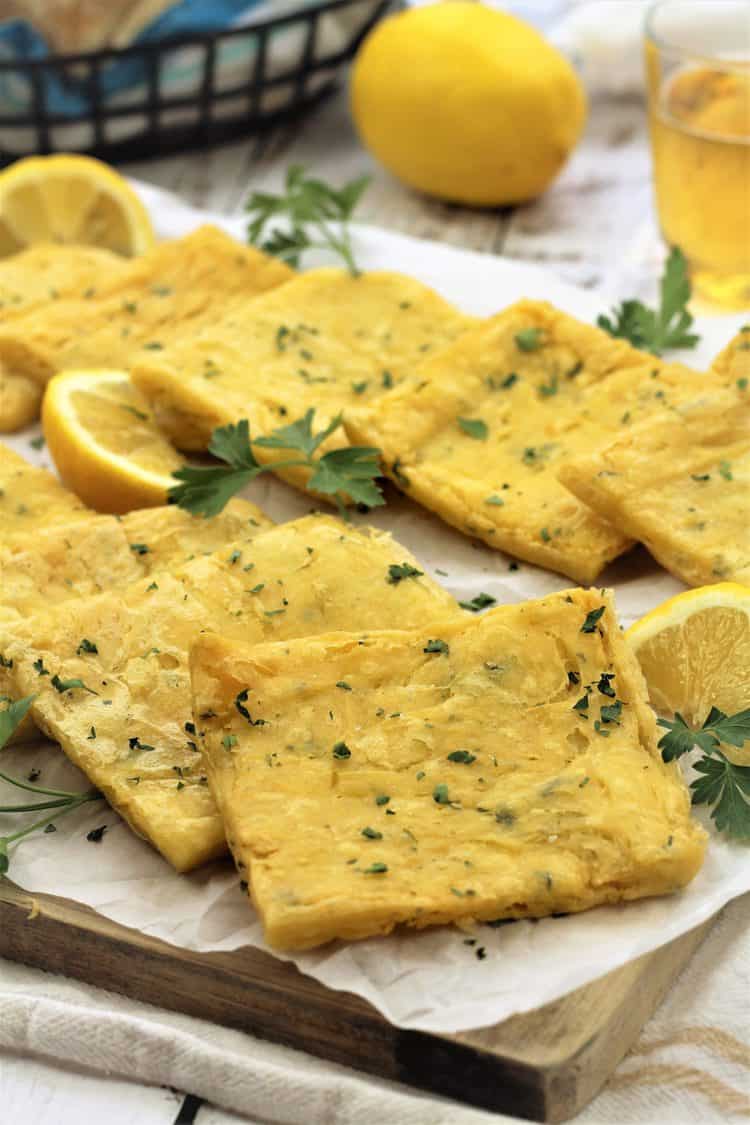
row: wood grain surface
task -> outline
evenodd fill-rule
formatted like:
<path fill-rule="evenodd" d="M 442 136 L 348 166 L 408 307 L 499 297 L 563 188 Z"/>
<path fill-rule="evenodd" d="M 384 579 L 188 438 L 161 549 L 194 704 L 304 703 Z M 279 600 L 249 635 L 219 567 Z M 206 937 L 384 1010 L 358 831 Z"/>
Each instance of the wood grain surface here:
<path fill-rule="evenodd" d="M 117 924 L 74 902 L 27 893 L 6 880 L 0 883 L 0 956 L 59 973 L 162 1007 L 222 1024 L 396 1081 L 408 1083 L 474 1105 L 539 1121 L 556 1122 L 568 1119 L 593 1099 L 705 934 L 708 924 L 539 1010 L 514 1017 L 497 1026 L 453 1035 L 435 1035 L 395 1028 L 370 1005 L 349 993 L 335 992 L 264 952 L 249 948 L 230 953 L 203 954 L 177 948 Z"/>

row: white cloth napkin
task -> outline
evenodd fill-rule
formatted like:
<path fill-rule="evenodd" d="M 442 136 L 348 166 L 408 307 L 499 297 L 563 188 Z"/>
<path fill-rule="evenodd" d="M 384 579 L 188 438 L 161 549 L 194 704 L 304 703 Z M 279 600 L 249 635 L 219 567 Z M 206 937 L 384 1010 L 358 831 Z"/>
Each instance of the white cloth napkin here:
<path fill-rule="evenodd" d="M 0 1067 L 7 1064 L 9 1050 L 103 1073 L 176 1088 L 253 1120 L 284 1125 L 342 1125 L 375 1119 L 390 1125 L 495 1125 L 515 1119 L 474 1110 L 400 1086 L 202 1021 L 153 1008 L 79 983 L 0 960 Z M 635 1045 L 598 1098 L 576 1119 L 582 1125 L 665 1125 L 712 1124 L 750 1117 L 750 894 L 730 903 Z"/>

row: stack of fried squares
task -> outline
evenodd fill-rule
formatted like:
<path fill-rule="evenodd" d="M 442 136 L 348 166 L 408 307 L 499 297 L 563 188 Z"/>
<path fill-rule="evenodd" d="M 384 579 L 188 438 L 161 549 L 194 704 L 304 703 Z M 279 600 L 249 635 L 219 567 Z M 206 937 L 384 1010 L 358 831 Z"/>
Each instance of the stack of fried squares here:
<path fill-rule="evenodd" d="M 107 366 L 122 366 L 148 400 L 162 429 L 180 450 L 205 451 L 217 426 L 247 418 L 252 435 L 265 436 L 313 408 L 320 430 L 341 414 L 345 425 L 328 438 L 320 453 L 352 443 L 379 448 L 384 472 L 406 494 L 464 533 L 522 560 L 552 569 L 580 583 L 593 583 L 608 563 L 641 541 L 673 572 L 690 583 L 746 576 L 750 536 L 733 497 L 742 486 L 746 456 L 747 332 L 741 332 L 708 374 L 666 363 L 540 302 L 522 301 L 484 321 L 468 317 L 416 280 L 394 272 L 371 272 L 355 277 L 340 269 L 315 269 L 301 275 L 209 226 L 125 264 L 81 250 L 65 287 L 45 299 L 29 256 L 53 251 L 28 251 L 5 265 L 7 293 L 31 270 L 36 282 L 19 286 L 25 295 L 18 307 L 7 300 L 0 311 L 0 368 L 4 382 L 0 425 L 15 425 L 22 387 L 35 410 L 44 385 L 57 370 Z M 310 470 L 292 466 L 278 472 L 297 487 L 306 488 Z M 258 461 L 288 461 L 283 450 L 254 447 Z M 637 450 L 650 448 L 647 483 L 637 476 Z M 719 418 L 732 419 L 733 431 L 718 435 Z M 641 503 L 645 482 L 655 502 Z M 682 440 L 689 465 L 676 455 Z M 693 439 L 704 432 L 706 449 Z"/>
<path fill-rule="evenodd" d="M 84 511 L 53 479 L 4 455 L 4 481 L 17 500 L 16 529 L 37 518 L 41 559 L 32 560 L 20 534 L 12 536 L 2 561 L 9 606 L 0 618 L 0 653 L 6 694 L 36 697 L 30 714 L 134 828 L 182 873 L 224 852 L 227 840 L 274 947 L 299 948 L 386 932 L 401 922 L 412 925 L 550 914 L 672 891 L 690 880 L 702 862 L 704 833 L 690 821 L 688 795 L 676 767 L 662 763 L 642 677 L 622 637 L 607 593 L 577 590 L 473 618 L 421 570 L 415 558 L 383 532 L 353 529 L 332 516 L 311 516 L 276 527 L 242 501 L 208 524 L 167 508 L 132 513 L 120 521 Z"/>
<path fill-rule="evenodd" d="M 578 588 L 477 616 L 466 613 L 389 534 L 316 514 L 278 526 L 242 499 L 208 521 L 169 506 L 115 517 L 90 511 L 48 474 L 0 447 L 0 694 L 35 697 L 22 738 L 37 728 L 58 744 L 135 830 L 181 873 L 230 850 L 273 946 L 289 950 L 386 933 L 395 927 L 543 916 L 674 891 L 691 880 L 702 862 L 706 834 L 691 821 L 688 794 L 677 765 L 663 763 L 644 682 L 606 591 Z M 650 356 L 541 302 L 522 301 L 483 321 L 465 315 L 424 285 L 399 273 L 319 269 L 300 275 L 208 227 L 128 263 L 70 251 L 68 272 L 54 265 L 44 288 L 22 254 L 0 270 L 0 426 L 11 428 L 36 410 L 46 382 L 61 369 L 114 366 L 126 369 L 177 448 L 203 452 L 215 427 L 247 418 L 254 436 L 267 435 L 314 408 L 317 428 L 344 417 L 322 450 L 351 443 L 377 447 L 385 475 L 408 496 L 462 532 L 509 554 L 588 584 L 638 540 L 688 584 L 750 578 L 750 535 L 745 500 L 750 472 L 748 334 L 741 332 L 706 374 Z M 296 487 L 307 488 L 308 470 L 279 469 Z M 258 459 L 282 460 L 283 452 L 254 446 Z"/>
<path fill-rule="evenodd" d="M 126 262 L 107 252 L 75 247 L 40 247 L 15 256 L 0 267 L 0 364 L 4 379 L 0 387 L 0 432 L 10 432 L 26 424 L 36 416 L 46 382 L 59 371 L 81 368 L 129 368 L 137 354 L 159 348 L 236 303 L 291 279 L 293 272 L 282 263 L 236 241 L 215 227 L 205 225 L 186 237 L 162 243 L 141 257 Z M 5 291 L 19 294 L 19 302 L 8 302 Z"/>

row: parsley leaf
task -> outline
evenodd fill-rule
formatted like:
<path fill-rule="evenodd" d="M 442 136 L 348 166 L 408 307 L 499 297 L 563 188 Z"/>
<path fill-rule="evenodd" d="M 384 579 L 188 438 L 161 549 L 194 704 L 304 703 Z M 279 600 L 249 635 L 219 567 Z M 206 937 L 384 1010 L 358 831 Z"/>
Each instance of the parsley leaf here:
<path fill-rule="evenodd" d="M 90 688 L 79 678 L 73 678 L 65 680 L 61 679 L 56 673 L 51 678 L 51 684 L 58 693 L 62 694 L 75 689 L 80 689 L 97 696 L 97 692 Z"/>
<path fill-rule="evenodd" d="M 399 564 L 389 564 L 387 581 L 389 584 L 396 585 L 406 578 L 417 578 L 423 576 L 423 572 L 406 562 Z"/>
<path fill-rule="evenodd" d="M 450 650 L 448 643 L 441 639 L 429 639 L 423 650 L 424 653 L 429 654 L 433 653 L 448 654 Z"/>
<path fill-rule="evenodd" d="M 700 339 L 699 335 L 688 333 L 694 319 L 686 307 L 692 294 L 686 259 L 682 251 L 676 246 L 670 251 L 660 283 L 660 304 L 658 310 L 651 309 L 636 299 L 626 300 L 612 310 L 612 317 L 598 316 L 597 324 L 612 336 L 627 339 L 636 347 L 647 350 L 657 355 L 670 348 L 693 348 Z"/>
<path fill-rule="evenodd" d="M 0 779 L 17 788 L 34 794 L 35 800 L 30 803 L 0 806 L 0 813 L 12 814 L 44 810 L 46 815 L 39 819 L 6 836 L 0 836 L 0 877 L 9 871 L 9 846 L 38 830 L 49 832 L 55 831 L 54 821 L 86 802 L 100 799 L 101 794 L 94 789 L 79 793 L 43 788 L 30 783 L 34 773 L 30 774 L 28 782 L 20 780 L 0 771 Z M 15 701 L 10 701 L 5 709 L 0 712 L 0 750 L 4 747 L 14 732 L 20 725 L 36 697 L 32 695 Z"/>
<path fill-rule="evenodd" d="M 537 350 L 542 346 L 543 340 L 543 332 L 541 328 L 537 327 L 529 327 L 521 330 L 515 334 L 514 339 L 517 346 L 522 352 L 533 352 Z"/>
<path fill-rule="evenodd" d="M 600 619 L 603 615 L 606 607 L 603 605 L 593 610 L 588 612 L 583 624 L 580 629 L 581 633 L 590 634 L 596 632 L 597 625 Z"/>
<path fill-rule="evenodd" d="M 215 429 L 208 451 L 226 464 L 212 467 L 184 466 L 173 474 L 178 483 L 168 491 L 168 500 L 196 515 L 214 516 L 221 512 L 232 497 L 258 475 L 281 467 L 302 466 L 311 470 L 309 488 L 333 497 L 344 517 L 343 496 L 371 507 L 383 505 L 384 499 L 375 479 L 380 475 L 379 450 L 367 447 L 347 447 L 330 451 L 319 457 L 314 457 L 321 445 L 343 422 L 339 414 L 322 430 L 313 432 L 314 409 L 310 408 L 303 417 L 288 425 L 276 429 L 269 435 L 251 439 L 247 419 Z M 301 456 L 260 465 L 252 450 L 252 445 L 272 449 L 297 451 Z"/>
<path fill-rule="evenodd" d="M 704 754 L 694 764 L 695 771 L 703 775 L 691 783 L 692 803 L 712 805 L 711 816 L 718 830 L 736 838 L 750 838 L 750 766 L 734 765 L 719 748 L 721 742 L 740 748 L 750 739 L 750 708 L 730 716 L 713 706 L 700 729 L 691 728 L 678 712 L 672 720 L 659 719 L 657 724 L 667 730 L 658 743 L 664 761 L 672 761 L 698 746 Z"/>
<path fill-rule="evenodd" d="M 6 709 L 0 711 L 0 750 L 4 747 L 23 720 L 36 697 L 35 694 L 9 703 Z"/>
<path fill-rule="evenodd" d="M 470 600 L 466 601 L 459 601 L 459 605 L 463 608 L 471 612 L 478 612 L 496 603 L 496 598 L 485 593 L 480 593 Z"/>
<path fill-rule="evenodd" d="M 250 220 L 247 230 L 248 242 L 298 268 L 302 252 L 312 248 L 327 248 L 341 258 L 352 276 L 358 276 L 359 272 L 354 259 L 348 222 L 370 181 L 370 176 L 358 177 L 337 190 L 321 180 L 307 176 L 304 166 L 295 164 L 287 169 L 284 192 L 278 195 L 266 192 L 254 192 L 245 205 Z M 280 219 L 286 223 L 286 230 L 275 227 L 272 222 Z"/>
<path fill-rule="evenodd" d="M 696 772 L 704 775 L 691 783 L 692 803 L 713 805 L 711 816 L 718 830 L 736 838 L 750 838 L 750 766 L 735 765 L 720 752 L 715 756 L 706 756 L 695 763 Z"/>
<path fill-rule="evenodd" d="M 449 761 L 466 765 L 470 765 L 476 760 L 476 756 L 467 750 L 456 750 L 449 753 L 447 757 Z"/>
<path fill-rule="evenodd" d="M 488 436 L 488 428 L 485 422 L 480 419 L 473 419 L 458 417 L 457 422 L 460 428 L 466 435 L 475 440 L 486 441 Z"/>

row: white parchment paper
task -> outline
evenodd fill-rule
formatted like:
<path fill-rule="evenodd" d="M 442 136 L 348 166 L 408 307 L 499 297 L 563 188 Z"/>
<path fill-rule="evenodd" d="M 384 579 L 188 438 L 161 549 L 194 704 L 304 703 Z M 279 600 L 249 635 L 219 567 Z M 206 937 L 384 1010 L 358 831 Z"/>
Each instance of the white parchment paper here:
<path fill-rule="evenodd" d="M 541 1006 L 697 926 L 734 897 L 750 889 L 750 848 L 720 840 L 713 831 L 705 865 L 693 883 L 677 896 L 597 909 L 579 915 L 475 928 L 471 935 L 448 927 L 348 944 L 338 943 L 291 958 L 301 970 L 334 989 L 351 991 L 370 1001 L 396 1025 L 430 1031 L 453 1032 L 493 1024 L 513 1014 Z M 76 899 L 114 920 L 180 946 L 197 950 L 231 950 L 248 944 L 266 949 L 259 926 L 229 862 L 216 862 L 188 876 L 178 876 L 149 846 L 137 838 L 103 802 L 86 806 L 61 821 L 55 833 L 28 838 L 12 854 L 12 878 L 24 889 Z M 367 268 L 399 269 L 421 279 L 470 312 L 487 315 L 522 296 L 547 299 L 578 318 L 590 321 L 607 305 L 603 298 L 567 285 L 541 269 L 492 256 L 466 252 L 369 228 L 357 229 L 358 260 Z M 500 602 L 515 602 L 569 586 L 568 580 L 524 564 L 511 573 L 507 558 L 458 534 L 407 500 L 395 498 L 368 519 L 389 530 L 458 598 L 488 592 Z M 620 616 L 625 625 L 683 587 L 639 549 L 612 565 L 600 581 L 615 588 Z M 3 769 L 19 776 L 40 768 L 42 785 L 84 789 L 86 780 L 49 744 L 3 752 Z M 139 185 L 162 236 L 176 236 L 210 220 L 242 238 L 243 220 L 228 220 L 191 209 L 166 193 Z M 279 522 L 307 513 L 308 500 L 273 478 L 261 476 L 247 494 Z M 687 358 L 695 366 L 707 365 L 745 318 L 733 316 L 700 321 L 701 347 Z M 9 443 L 31 460 L 50 466 L 49 455 L 30 446 L 37 429 L 15 437 Z M 87 842 L 86 833 L 102 824 L 108 827 L 100 843 Z M 12 831 L 9 817 L 0 817 L 0 834 Z"/>

